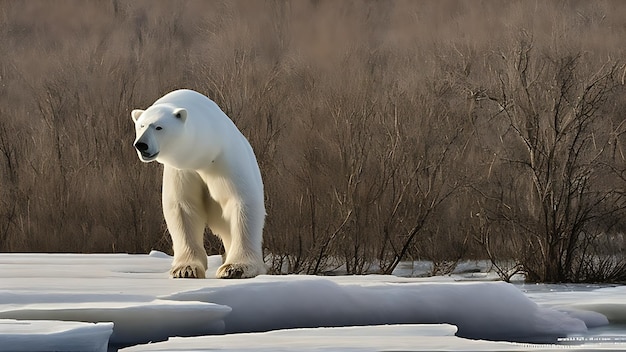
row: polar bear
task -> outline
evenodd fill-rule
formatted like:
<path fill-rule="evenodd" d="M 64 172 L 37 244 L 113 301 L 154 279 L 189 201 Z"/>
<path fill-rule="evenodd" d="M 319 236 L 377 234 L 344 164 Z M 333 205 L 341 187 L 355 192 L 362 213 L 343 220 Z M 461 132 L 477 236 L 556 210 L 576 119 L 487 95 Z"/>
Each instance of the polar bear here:
<path fill-rule="evenodd" d="M 162 197 L 163 212 L 173 243 L 174 257 L 170 273 L 173 278 L 204 278 L 207 267 L 207 257 L 203 242 L 203 236 L 206 225 L 221 239 L 225 248 L 225 259 L 215 275 L 219 278 L 247 278 L 266 273 L 262 255 L 262 237 L 265 215 L 263 183 L 256 158 L 248 141 L 224 112 L 210 99 L 195 91 L 183 89 L 166 94 L 145 110 L 136 109 L 130 113 L 137 133 L 134 146 L 141 161 L 146 162 L 156 161 L 164 165 Z"/>

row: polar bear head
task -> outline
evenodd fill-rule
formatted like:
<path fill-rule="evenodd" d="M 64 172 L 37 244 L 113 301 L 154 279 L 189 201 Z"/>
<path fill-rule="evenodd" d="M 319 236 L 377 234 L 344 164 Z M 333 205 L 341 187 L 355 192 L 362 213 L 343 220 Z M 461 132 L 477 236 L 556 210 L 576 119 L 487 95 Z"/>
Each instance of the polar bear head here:
<path fill-rule="evenodd" d="M 170 104 L 159 104 L 152 106 L 145 110 L 136 109 L 132 111 L 131 116 L 135 124 L 136 136 L 134 146 L 141 161 L 146 162 L 150 162 L 156 160 L 161 163 L 168 164 L 173 160 L 178 160 L 181 156 L 188 152 L 186 143 L 182 143 L 185 139 L 185 125 L 187 118 L 187 110 Z"/>

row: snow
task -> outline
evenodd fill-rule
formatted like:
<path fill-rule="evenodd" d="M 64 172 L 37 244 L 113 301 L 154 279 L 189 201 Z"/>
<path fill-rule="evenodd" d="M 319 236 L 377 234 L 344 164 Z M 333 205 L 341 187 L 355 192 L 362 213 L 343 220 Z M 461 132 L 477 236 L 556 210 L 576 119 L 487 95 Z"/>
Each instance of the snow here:
<path fill-rule="evenodd" d="M 223 333 L 224 329 L 223 317 L 232 310 L 228 307 L 208 303 L 165 301 L 156 299 L 151 301 L 135 301 L 135 297 L 122 295 L 110 298 L 100 295 L 84 295 L 70 294 L 66 296 L 55 295 L 61 299 L 52 302 L 45 294 L 24 294 L 19 301 L 29 303 L 17 304 L 13 301 L 4 299 L 4 295 L 0 294 L 0 301 L 4 307 L 0 313 L 0 318 L 8 318 L 22 320 L 50 319 L 64 321 L 85 321 L 114 322 L 114 331 L 110 338 L 117 345 L 128 345 L 165 340 L 170 336 L 197 336 L 201 335 Z M 48 302 L 46 303 L 30 303 L 32 302 Z"/>
<path fill-rule="evenodd" d="M 587 331 L 585 323 L 562 312 L 539 307 L 512 285 L 500 282 L 474 283 L 387 283 L 375 286 L 341 285 L 327 279 L 301 280 L 295 275 L 285 281 L 237 284 L 217 289 L 207 288 L 167 296 L 163 299 L 211 302 L 231 307 L 234 311 L 225 318 L 226 333 L 258 332 L 289 328 L 395 324 L 402 323 L 449 323 L 457 326 L 459 336 L 480 339 L 526 341 L 553 340 L 568 333 L 582 333 Z"/>
<path fill-rule="evenodd" d="M 0 319 L 0 351 L 48 351 L 52 350 L 61 351 L 106 352 L 109 339 L 113 329 L 113 323 L 98 323 L 94 324 L 77 322 L 37 321 Z"/>
<path fill-rule="evenodd" d="M 464 339 L 454 336 L 455 326 L 442 324 L 434 325 L 421 325 L 396 325 L 352 327 L 299 329 L 274 331 L 263 333 L 251 333 L 189 338 L 173 338 L 163 343 L 134 346 L 123 350 L 123 352 L 190 351 L 206 351 L 210 350 L 275 352 L 288 351 L 316 352 L 323 351 L 356 351 L 363 352 L 386 351 L 547 351 L 559 351 L 565 349 L 590 351 L 591 349 L 616 351 L 623 350 L 624 346 L 619 344 L 556 345 L 526 344 Z"/>
<path fill-rule="evenodd" d="M 621 324 L 626 323 L 626 286 L 548 289 L 490 281 L 478 281 L 482 273 L 470 272 L 435 278 L 408 278 L 386 275 L 317 277 L 300 275 L 278 276 L 267 275 L 245 280 L 196 280 L 167 278 L 171 257 L 159 252 L 148 255 L 104 254 L 0 254 L 0 350 L 36 350 L 99 351 L 109 339 L 109 350 L 120 348 L 124 351 L 181 351 L 210 349 L 235 350 L 313 350 L 317 351 L 382 350 L 521 350 L 536 349 L 551 350 L 563 348 L 626 349 L 626 331 Z M 209 257 L 209 276 L 220 265 L 221 257 Z M 593 336 L 604 336 L 600 342 Z"/>
<path fill-rule="evenodd" d="M 554 307 L 568 307 L 572 309 L 597 312 L 605 316 L 611 322 L 617 324 L 626 324 L 626 286 L 608 287 L 596 287 L 591 290 L 587 289 L 583 286 L 580 290 L 556 293 L 550 290 L 546 291 L 530 292 L 528 294 L 534 301 L 544 303 L 544 305 Z"/>

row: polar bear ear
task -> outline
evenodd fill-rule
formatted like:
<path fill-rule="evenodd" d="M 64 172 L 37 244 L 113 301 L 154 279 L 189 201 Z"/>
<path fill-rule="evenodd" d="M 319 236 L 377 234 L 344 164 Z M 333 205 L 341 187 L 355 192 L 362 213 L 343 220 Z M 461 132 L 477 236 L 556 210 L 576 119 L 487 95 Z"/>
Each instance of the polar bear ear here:
<path fill-rule="evenodd" d="M 179 119 L 183 122 L 185 122 L 187 117 L 187 113 L 186 109 L 182 108 L 178 108 L 173 111 L 174 116 L 178 119 Z"/>
<path fill-rule="evenodd" d="M 136 109 L 131 112 L 131 116 L 133 121 L 136 122 L 144 111 L 145 110 Z"/>

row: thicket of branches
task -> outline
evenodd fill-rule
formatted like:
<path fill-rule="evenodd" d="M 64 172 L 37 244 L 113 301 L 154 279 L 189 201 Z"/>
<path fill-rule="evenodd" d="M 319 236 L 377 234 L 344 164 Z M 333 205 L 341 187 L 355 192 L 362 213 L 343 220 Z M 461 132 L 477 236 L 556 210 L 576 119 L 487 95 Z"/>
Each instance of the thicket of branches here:
<path fill-rule="evenodd" d="M 431 259 L 434 273 L 448 273 L 460 259 L 489 259 L 504 280 L 521 271 L 532 281 L 626 281 L 624 225 L 626 165 L 623 147 L 626 111 L 625 63 L 626 5 L 618 1 L 483 2 L 465 1 L 225 1 L 111 1 L 0 1 L 0 98 L 0 251 L 146 252 L 152 249 L 171 251 L 160 207 L 161 172 L 158 164 L 140 164 L 132 147 L 134 132 L 129 114 L 133 108 L 145 108 L 164 93 L 180 87 L 196 89 L 215 100 L 249 138 L 257 154 L 266 187 L 268 217 L 264 237 L 268 263 L 276 273 L 323 273 L 340 267 L 348 273 L 392 272 L 401 260 Z M 219 242 L 207 235 L 207 248 L 212 254 L 221 251 Z"/>

